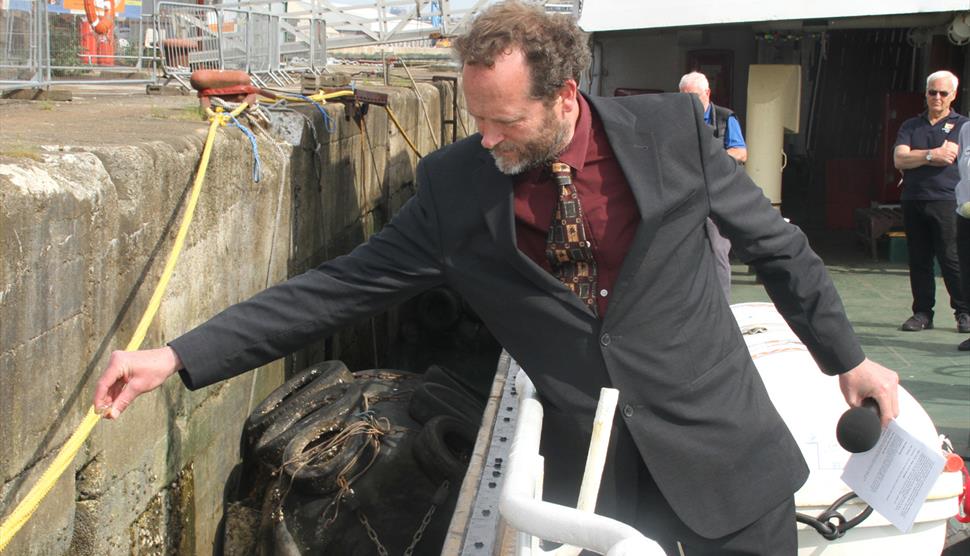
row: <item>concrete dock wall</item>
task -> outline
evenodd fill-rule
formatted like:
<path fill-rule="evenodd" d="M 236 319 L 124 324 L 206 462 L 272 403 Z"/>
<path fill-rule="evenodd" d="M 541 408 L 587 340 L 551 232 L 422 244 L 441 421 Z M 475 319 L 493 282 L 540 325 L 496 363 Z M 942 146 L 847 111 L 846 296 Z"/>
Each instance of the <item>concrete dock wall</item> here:
<path fill-rule="evenodd" d="M 147 305 L 174 239 L 204 142 L 203 129 L 197 135 L 139 142 L 124 146 L 74 145 L 45 149 L 40 159 L 0 160 L 0 518 L 6 518 L 39 477 L 87 411 L 95 383 L 113 349 L 124 349 Z M 416 158 L 380 106 L 370 106 L 362 127 L 336 102 L 325 107 L 336 128 L 330 133 L 316 108 L 304 106 L 295 113 L 273 113 L 277 135 L 258 134 L 263 180 L 254 184 L 251 142 L 237 129 L 220 129 L 194 221 L 172 279 L 142 347 L 158 347 L 232 303 L 240 301 L 269 285 L 345 252 L 381 227 L 413 192 Z M 237 463 L 241 426 L 250 409 L 283 380 L 286 362 L 281 361 L 197 392 L 188 392 L 177 379 L 137 401 L 118 421 L 99 423 L 82 450 L 4 554 L 210 554 L 219 545 L 223 498 L 231 471 Z M 393 314 L 353 327 L 289 360 L 293 368 L 320 356 L 339 357 L 358 368 L 373 363 L 395 329 Z M 413 89 L 388 89 L 392 109 L 422 154 L 434 150 L 431 132 Z M 418 84 L 437 140 L 452 133 L 441 117 L 450 118 L 451 86 Z"/>

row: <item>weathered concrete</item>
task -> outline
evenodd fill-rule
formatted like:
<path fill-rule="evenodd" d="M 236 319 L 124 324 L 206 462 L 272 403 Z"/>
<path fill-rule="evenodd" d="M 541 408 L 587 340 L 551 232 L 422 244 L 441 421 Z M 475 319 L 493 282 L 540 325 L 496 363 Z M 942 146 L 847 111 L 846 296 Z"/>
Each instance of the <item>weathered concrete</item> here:
<path fill-rule="evenodd" d="M 173 240 L 204 141 L 204 127 L 185 136 L 115 145 L 43 147 L 38 157 L 0 158 L 0 443 L 0 516 L 6 517 L 34 483 L 87 410 L 95 382 L 111 351 L 126 346 L 157 282 Z M 236 129 L 220 129 L 195 218 L 184 251 L 143 346 L 159 346 L 227 306 L 269 285 L 348 250 L 379 228 L 413 192 L 416 158 L 380 107 L 371 106 L 362 125 L 345 117 L 343 105 L 331 102 L 326 108 L 337 127 L 329 133 L 318 110 L 302 106 L 301 115 L 282 115 L 291 131 L 312 120 L 320 151 L 309 133 L 288 133 L 289 142 L 260 133 L 262 182 L 253 184 L 250 141 Z M 7 550 L 11 554 L 89 554 L 210 553 L 217 544 L 226 480 L 237 461 L 240 426 L 252 407 L 283 380 L 284 364 L 277 362 L 247 375 L 195 392 L 186 391 L 177 380 L 138 400 L 119 421 L 100 423 L 76 459 Z M 297 363 L 322 355 L 341 358 L 358 369 L 373 362 L 395 328 L 393 315 L 366 322 L 294 358 Z M 423 154 L 433 150 L 429 129 L 413 89 L 389 89 L 393 111 Z M 449 84 L 418 84 L 438 138 L 451 136 L 441 122 L 442 109 L 450 110 Z"/>

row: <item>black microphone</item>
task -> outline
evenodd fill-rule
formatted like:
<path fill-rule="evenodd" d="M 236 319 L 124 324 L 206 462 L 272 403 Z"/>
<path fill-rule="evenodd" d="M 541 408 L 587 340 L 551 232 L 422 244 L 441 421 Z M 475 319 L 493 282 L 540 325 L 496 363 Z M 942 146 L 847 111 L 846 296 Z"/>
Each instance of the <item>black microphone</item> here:
<path fill-rule="evenodd" d="M 836 429 L 837 440 L 844 449 L 852 453 L 859 453 L 867 451 L 874 447 L 881 435 L 881 424 L 878 404 L 872 398 L 865 398 L 861 406 L 851 408 L 844 413 L 839 420 Z"/>

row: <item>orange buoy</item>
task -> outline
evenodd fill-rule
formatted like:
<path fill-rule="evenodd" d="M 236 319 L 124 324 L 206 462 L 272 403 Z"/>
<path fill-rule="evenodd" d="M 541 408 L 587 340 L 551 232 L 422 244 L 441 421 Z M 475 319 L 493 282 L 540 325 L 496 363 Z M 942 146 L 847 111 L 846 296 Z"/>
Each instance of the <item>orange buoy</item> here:
<path fill-rule="evenodd" d="M 84 0 L 84 8 L 87 19 L 90 25 L 95 32 L 100 35 L 107 35 L 112 31 L 114 23 L 114 15 L 115 7 L 114 0 Z"/>

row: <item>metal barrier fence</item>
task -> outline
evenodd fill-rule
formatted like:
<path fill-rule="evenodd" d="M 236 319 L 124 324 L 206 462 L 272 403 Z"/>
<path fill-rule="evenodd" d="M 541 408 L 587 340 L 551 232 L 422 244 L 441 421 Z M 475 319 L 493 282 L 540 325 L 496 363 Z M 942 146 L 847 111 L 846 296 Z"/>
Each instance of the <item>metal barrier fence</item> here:
<path fill-rule="evenodd" d="M 294 18 L 242 9 L 167 2 L 159 2 L 154 20 L 156 43 L 160 53 L 162 71 L 166 80 L 175 80 L 186 86 L 192 71 L 199 69 L 231 69 L 247 71 L 259 85 L 283 85 L 295 82 L 288 72 L 322 70 L 326 64 L 326 45 L 325 22 L 318 19 Z"/>
<path fill-rule="evenodd" d="M 155 83 L 159 68 L 164 80 L 177 80 L 188 88 L 188 78 L 194 69 L 236 69 L 249 72 L 258 85 L 287 85 L 297 81 L 289 73 L 308 71 L 319 72 L 326 67 L 326 24 L 320 19 L 282 16 L 245 9 L 233 9 L 166 2 L 157 3 L 157 14 L 125 18 L 118 13 L 112 32 L 104 36 L 94 33 L 84 15 L 65 10 L 62 2 L 52 3 L 48 0 L 8 0 L 0 9 L 0 89 L 23 88 L 43 88 L 62 83 Z"/>
<path fill-rule="evenodd" d="M 469 6 L 452 6 L 448 0 L 362 0 L 334 5 L 325 0 L 238 0 L 234 4 L 204 5 L 162 1 L 156 5 L 154 14 L 142 14 L 140 4 L 126 5 L 123 12 L 115 15 L 115 24 L 109 36 L 95 35 L 80 10 L 65 8 L 66 0 L 0 0 L 0 89 L 14 87 L 42 87 L 67 82 L 114 81 L 105 75 L 119 77 L 118 73 L 128 73 L 125 83 L 156 82 L 159 68 L 166 83 L 174 79 L 188 88 L 188 78 L 194 69 L 236 69 L 249 72 L 258 85 L 288 85 L 296 81 L 291 72 L 321 72 L 326 66 L 328 40 L 326 31 L 328 25 L 338 33 L 328 41 L 330 49 L 388 44 L 409 45 L 434 45 L 437 39 L 460 31 L 478 10 L 495 0 L 470 0 Z M 545 4 L 550 11 L 563 11 L 570 6 L 577 16 L 582 0 L 533 1 Z M 130 79 L 132 71 L 149 71 L 145 79 Z"/>
<path fill-rule="evenodd" d="M 9 84 L 31 86 L 39 85 L 50 80 L 49 53 L 49 45 L 47 29 L 47 4 L 42 0 L 34 0 L 30 2 L 11 3 L 8 9 L 0 10 L 0 88 Z"/>
<path fill-rule="evenodd" d="M 56 83 L 75 83 L 96 80 L 101 83 L 113 81 L 125 74 L 124 82 L 139 82 L 131 77 L 132 73 L 150 69 L 153 63 L 152 54 L 146 51 L 142 42 L 145 33 L 146 25 L 138 10 L 135 17 L 125 17 L 119 13 L 110 35 L 97 35 L 91 28 L 84 15 L 65 9 L 62 2 L 56 3 L 45 0 L 9 0 L 0 11 L 0 89 L 15 88 L 40 88 Z M 151 81 L 147 75 L 140 82 Z"/>

